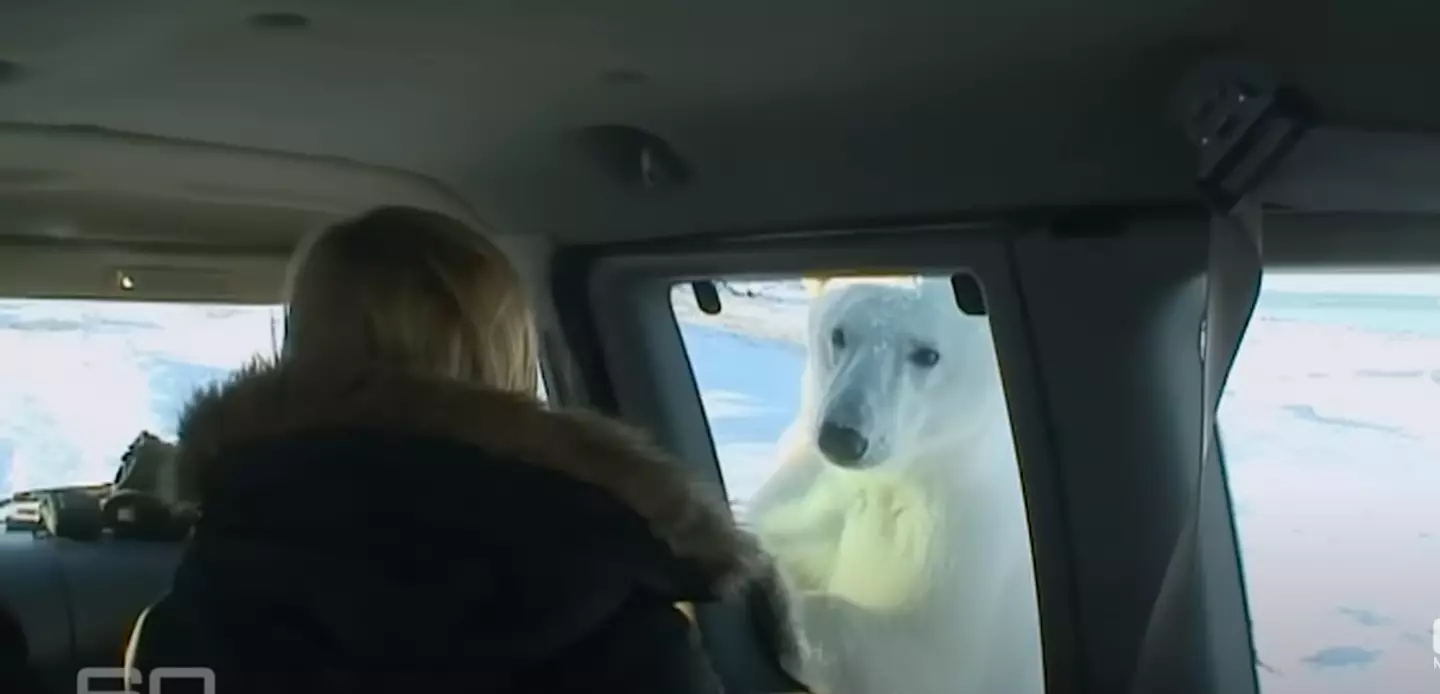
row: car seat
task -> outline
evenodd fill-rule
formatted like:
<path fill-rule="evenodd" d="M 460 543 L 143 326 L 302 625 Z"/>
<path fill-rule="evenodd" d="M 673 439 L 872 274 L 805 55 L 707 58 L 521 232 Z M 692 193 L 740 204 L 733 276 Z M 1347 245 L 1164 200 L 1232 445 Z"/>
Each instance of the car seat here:
<path fill-rule="evenodd" d="M 163 597 L 139 613 L 125 644 L 123 666 L 126 676 L 137 691 L 152 685 L 140 678 L 147 678 L 159 668 L 188 667 L 214 667 L 210 657 L 216 652 L 212 648 L 206 631 L 193 622 L 194 615 L 182 613 Z M 163 692 L 192 692 L 210 694 L 213 690 L 203 687 L 201 681 L 183 679 L 166 680 Z"/>
<path fill-rule="evenodd" d="M 194 520 L 193 505 L 185 504 L 181 496 L 174 444 L 165 441 L 147 431 L 142 431 L 125 452 L 110 495 L 102 503 L 104 525 L 118 537 L 161 540 L 179 540 L 187 534 Z"/>

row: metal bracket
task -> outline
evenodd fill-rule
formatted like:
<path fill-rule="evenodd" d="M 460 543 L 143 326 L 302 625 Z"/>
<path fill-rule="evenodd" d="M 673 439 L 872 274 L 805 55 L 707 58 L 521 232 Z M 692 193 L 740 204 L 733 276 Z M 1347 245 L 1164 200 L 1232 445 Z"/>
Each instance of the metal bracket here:
<path fill-rule="evenodd" d="M 1239 62 L 1215 62 L 1201 65 L 1183 80 L 1175 96 L 1175 107 L 1187 138 L 1198 154 L 1197 185 L 1216 214 L 1229 214 L 1239 201 L 1262 184 L 1265 177 L 1292 149 L 1314 122 L 1313 110 L 1295 91 L 1285 87 L 1264 68 Z"/>

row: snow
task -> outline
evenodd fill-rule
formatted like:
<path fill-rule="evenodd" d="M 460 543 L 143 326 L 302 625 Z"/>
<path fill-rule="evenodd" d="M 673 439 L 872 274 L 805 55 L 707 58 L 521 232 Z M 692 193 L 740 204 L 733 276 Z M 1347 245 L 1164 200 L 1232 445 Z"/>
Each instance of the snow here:
<path fill-rule="evenodd" d="M 226 374 L 255 355 L 273 349 L 269 327 L 277 312 L 271 307 L 237 307 L 73 301 L 0 301 L 0 496 L 14 490 L 111 480 L 126 446 L 143 430 L 172 437 L 180 407 L 191 391 Z"/>
<path fill-rule="evenodd" d="M 1440 610 L 1440 513 L 1434 500 L 1440 487 L 1440 275 L 1356 274 L 1343 275 L 1272 275 L 1232 376 L 1220 416 L 1264 694 L 1305 694 L 1434 691 L 1440 676 L 1432 667 L 1430 629 Z M 172 436 L 175 415 L 192 388 L 222 376 L 255 354 L 272 352 L 275 308 L 171 306 L 0 300 L 0 491 L 110 479 L 125 445 L 142 429 Z M 742 504 L 774 465 L 776 441 L 796 410 L 804 350 L 806 291 L 800 282 L 772 281 L 721 286 L 722 314 L 708 317 L 699 311 L 687 285 L 677 288 L 672 296 L 732 499 Z"/>

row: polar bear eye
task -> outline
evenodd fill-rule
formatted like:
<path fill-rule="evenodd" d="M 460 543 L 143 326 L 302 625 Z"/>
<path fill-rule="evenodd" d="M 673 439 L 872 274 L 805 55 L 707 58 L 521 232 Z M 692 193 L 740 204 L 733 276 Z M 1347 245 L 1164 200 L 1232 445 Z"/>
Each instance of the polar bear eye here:
<path fill-rule="evenodd" d="M 837 349 L 843 349 L 846 345 L 846 336 L 843 330 L 839 328 L 832 329 L 830 336 L 830 340 L 833 348 Z"/>
<path fill-rule="evenodd" d="M 908 357 L 909 361 L 915 365 L 922 368 L 930 368 L 936 365 L 940 358 L 940 354 L 937 350 L 927 347 L 921 347 L 912 351 Z"/>

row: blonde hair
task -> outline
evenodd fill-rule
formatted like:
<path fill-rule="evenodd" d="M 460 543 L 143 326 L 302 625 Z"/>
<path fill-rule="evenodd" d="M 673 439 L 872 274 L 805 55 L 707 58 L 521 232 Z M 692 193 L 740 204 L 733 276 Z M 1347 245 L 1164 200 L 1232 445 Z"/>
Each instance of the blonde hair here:
<path fill-rule="evenodd" d="M 535 393 L 538 379 L 533 314 L 518 273 L 499 250 L 482 235 L 452 217 L 416 208 L 384 207 L 326 229 L 304 240 L 293 256 L 286 276 L 286 326 L 281 358 L 293 363 L 374 365 L 470 382 L 506 391 Z"/>

